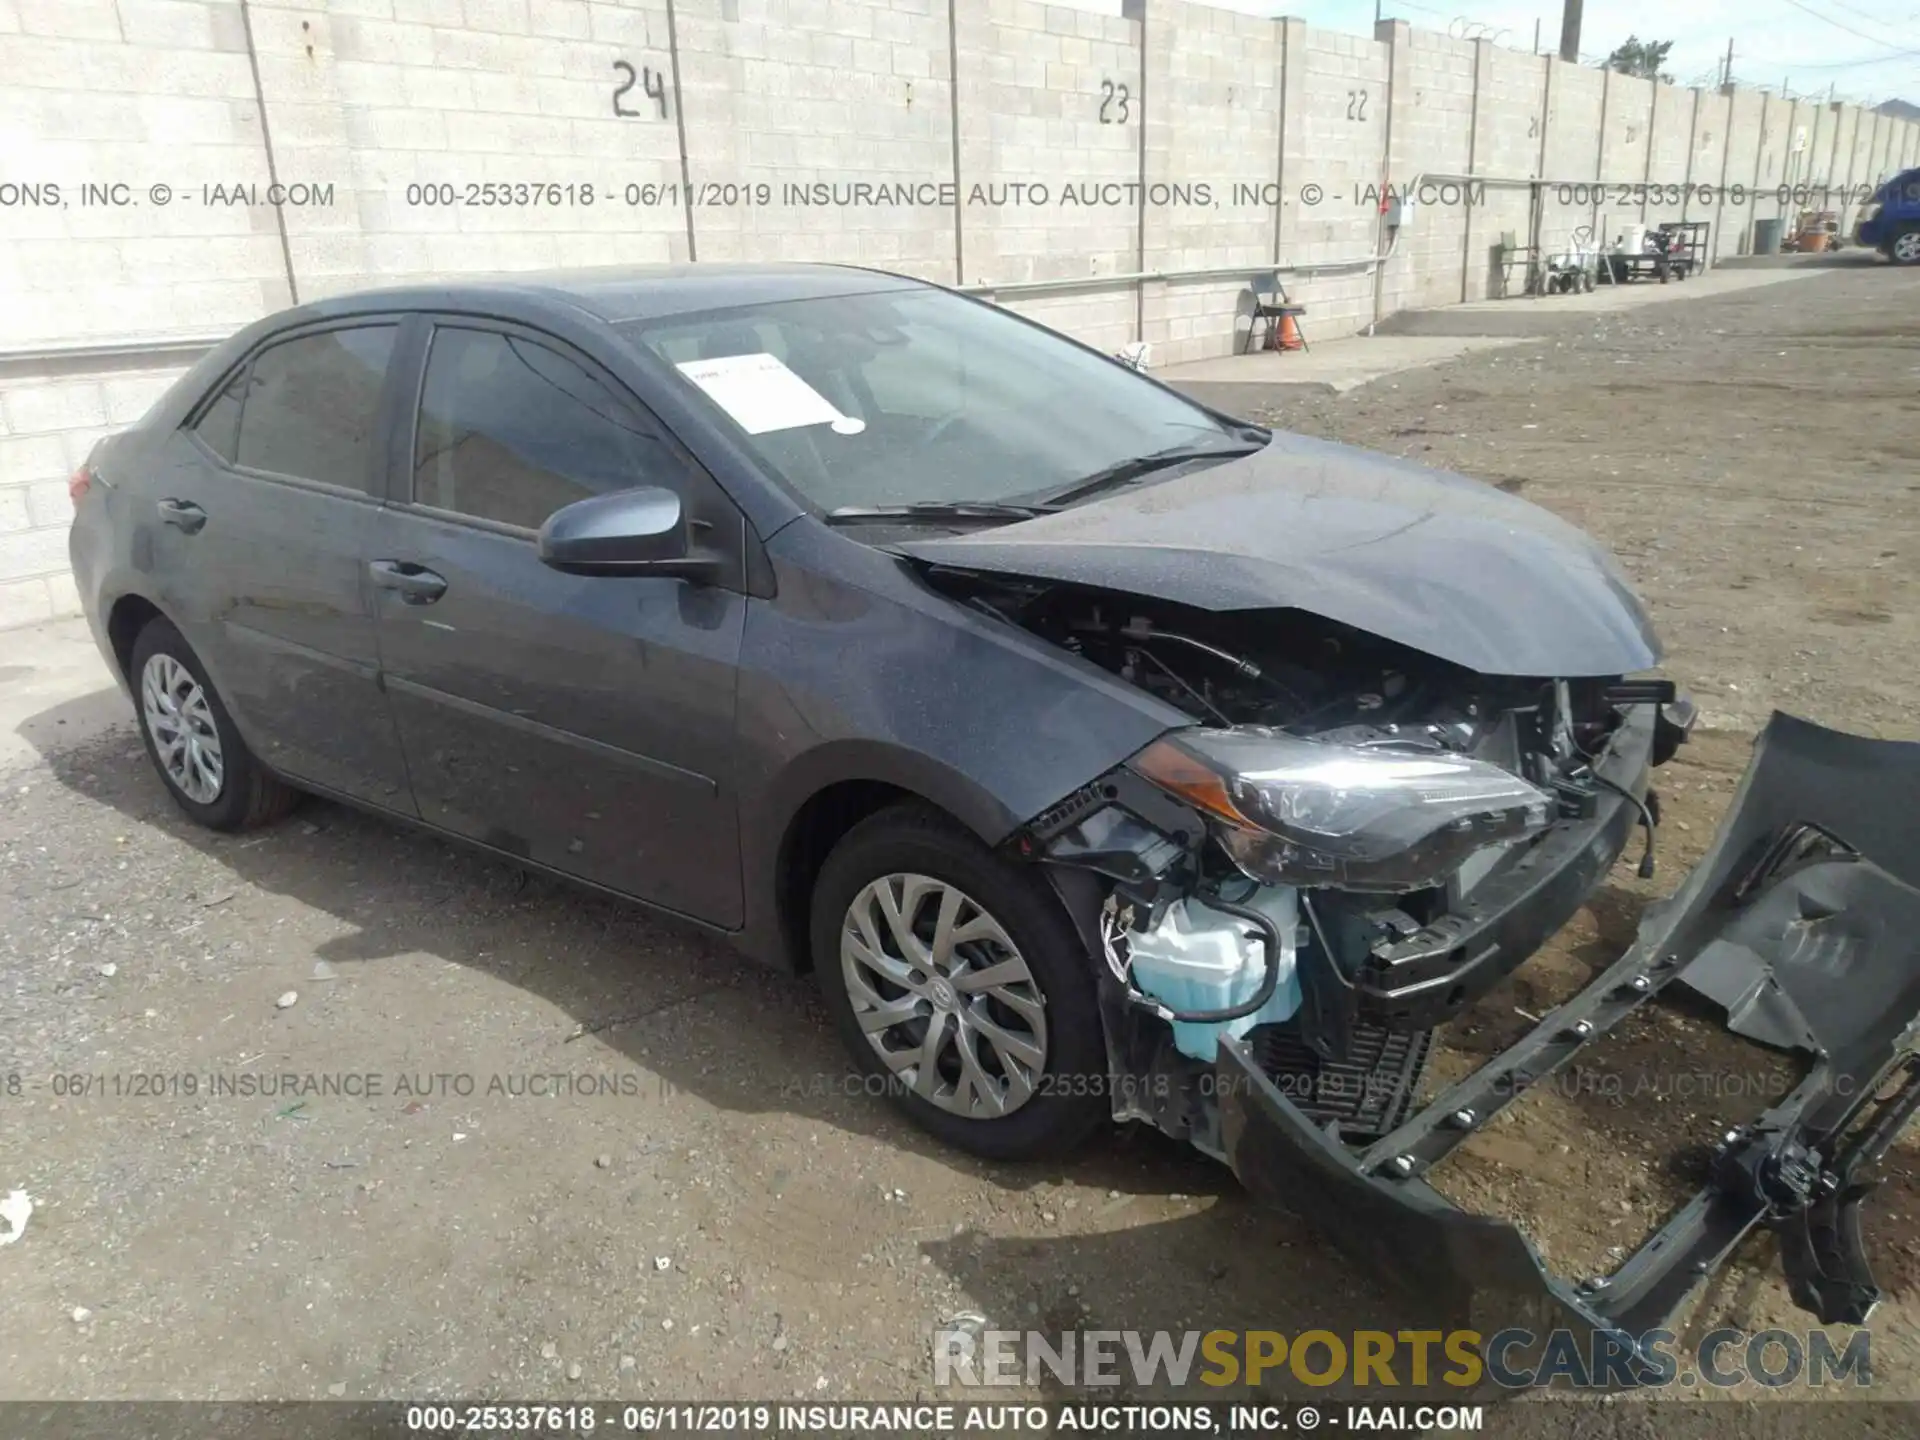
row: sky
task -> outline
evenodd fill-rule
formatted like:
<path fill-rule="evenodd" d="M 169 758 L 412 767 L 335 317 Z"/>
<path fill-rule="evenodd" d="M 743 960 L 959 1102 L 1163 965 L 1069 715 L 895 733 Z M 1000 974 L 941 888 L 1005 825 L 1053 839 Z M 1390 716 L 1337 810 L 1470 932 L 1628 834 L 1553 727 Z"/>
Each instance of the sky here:
<path fill-rule="evenodd" d="M 1734 43 L 1733 78 L 1739 83 L 1778 90 L 1784 85 L 1795 95 L 1823 95 L 1832 87 L 1837 98 L 1872 104 L 1897 96 L 1920 104 L 1920 0 L 1602 0 L 1585 0 L 1580 48 L 1584 61 L 1597 62 L 1630 36 L 1675 42 L 1665 69 L 1679 84 L 1717 85 L 1729 38 Z M 1508 3 L 1497 0 L 1379 0 L 1382 13 L 1426 30 L 1493 39 L 1512 48 L 1531 49 L 1538 21 L 1541 49 L 1557 53 L 1562 9 L 1560 0 Z M 1375 0 L 1202 0 L 1253 14 L 1298 16 L 1312 25 L 1362 34 L 1371 33 Z M 1079 8 L 1119 13 L 1120 0 L 1053 0 Z"/>

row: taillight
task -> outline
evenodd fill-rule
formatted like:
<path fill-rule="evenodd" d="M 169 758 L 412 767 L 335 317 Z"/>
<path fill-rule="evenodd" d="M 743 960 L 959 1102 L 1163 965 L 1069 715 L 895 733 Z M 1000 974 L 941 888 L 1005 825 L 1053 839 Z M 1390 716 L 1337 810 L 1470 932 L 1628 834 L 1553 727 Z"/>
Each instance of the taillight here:
<path fill-rule="evenodd" d="M 76 508 L 87 493 L 94 477 L 87 465 L 83 464 L 70 477 L 68 485 L 70 500 Z"/>

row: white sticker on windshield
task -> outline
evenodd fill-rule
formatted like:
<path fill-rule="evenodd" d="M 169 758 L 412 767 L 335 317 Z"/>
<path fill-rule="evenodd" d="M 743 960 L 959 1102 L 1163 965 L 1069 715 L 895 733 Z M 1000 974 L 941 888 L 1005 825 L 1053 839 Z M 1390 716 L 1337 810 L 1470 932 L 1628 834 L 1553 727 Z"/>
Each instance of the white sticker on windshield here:
<path fill-rule="evenodd" d="M 762 352 L 678 363 L 677 367 L 751 435 L 820 424 L 830 424 L 842 433 L 850 433 L 840 428 L 850 419 L 773 354 Z"/>

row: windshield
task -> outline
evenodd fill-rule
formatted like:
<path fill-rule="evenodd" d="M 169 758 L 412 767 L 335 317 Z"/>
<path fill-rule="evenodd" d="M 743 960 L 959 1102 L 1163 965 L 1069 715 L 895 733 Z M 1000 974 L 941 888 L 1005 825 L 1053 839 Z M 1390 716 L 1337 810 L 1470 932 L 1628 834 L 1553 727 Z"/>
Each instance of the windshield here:
<path fill-rule="evenodd" d="M 911 289 L 743 306 L 628 324 L 620 330 L 678 368 L 762 461 L 821 510 L 934 502 L 1007 500 L 1056 490 L 1126 461 L 1174 447 L 1244 449 L 1245 438 L 1196 406 L 1100 356 L 989 306 L 938 290 Z"/>

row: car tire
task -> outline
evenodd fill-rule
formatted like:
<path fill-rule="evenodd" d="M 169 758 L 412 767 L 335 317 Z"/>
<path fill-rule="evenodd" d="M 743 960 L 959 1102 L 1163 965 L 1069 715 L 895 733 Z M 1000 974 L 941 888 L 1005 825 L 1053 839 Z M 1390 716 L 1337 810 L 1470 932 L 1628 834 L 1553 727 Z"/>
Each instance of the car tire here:
<path fill-rule="evenodd" d="M 902 804 L 879 812 L 850 829 L 827 858 L 815 886 L 809 931 L 815 975 L 837 1030 L 859 1070 L 925 1131 L 963 1151 L 992 1160 L 1021 1160 L 1064 1155 L 1109 1116 L 1106 1054 L 1092 962 L 1060 900 L 1036 871 L 996 855 L 955 821 L 927 806 Z M 877 887 L 884 887 L 910 932 L 921 930 L 919 986 L 893 982 L 845 952 L 842 937 L 865 946 L 856 901 L 890 969 L 910 966 Z M 950 892 L 957 892 L 947 967 L 939 959 L 934 936 Z M 1022 965 L 1030 982 L 974 990 L 969 973 L 1015 973 Z M 876 999 L 921 1013 L 869 1032 Z M 937 1016 L 942 1026 L 936 1064 L 912 1063 Z M 1025 1044 L 1003 1048 L 993 1042 L 1011 1035 Z M 962 1046 L 972 1051 L 972 1071 L 962 1063 Z M 1032 1046 L 1036 1010 L 1042 1046 Z M 1007 1108 L 994 1115 L 991 1095 Z"/>
<path fill-rule="evenodd" d="M 236 831 L 262 826 L 287 814 L 301 796 L 263 766 L 245 744 L 201 662 L 173 624 L 158 617 L 141 629 L 131 652 L 129 672 L 138 726 L 150 759 L 175 803 L 193 820 L 213 830 Z"/>
<path fill-rule="evenodd" d="M 1910 225 L 1896 233 L 1886 248 L 1887 257 L 1896 265 L 1911 265 L 1920 264 L 1920 225 Z"/>

